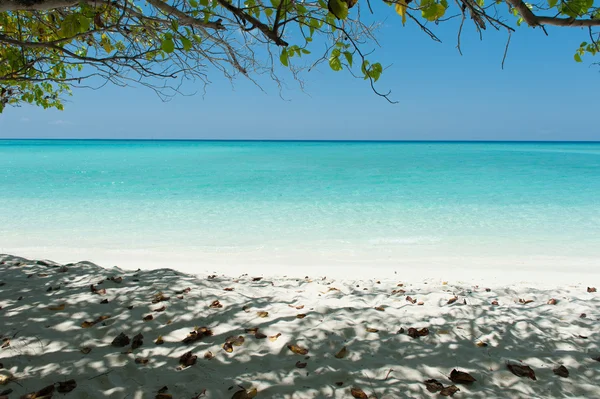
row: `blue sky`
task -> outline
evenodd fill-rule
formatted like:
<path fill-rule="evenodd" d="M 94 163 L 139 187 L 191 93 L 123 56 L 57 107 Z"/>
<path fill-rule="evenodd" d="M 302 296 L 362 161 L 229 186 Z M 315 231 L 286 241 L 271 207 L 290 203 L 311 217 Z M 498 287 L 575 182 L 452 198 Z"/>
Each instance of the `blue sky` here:
<path fill-rule="evenodd" d="M 573 55 L 580 42 L 588 39 L 587 31 L 576 28 L 549 28 L 549 38 L 540 31 L 521 26 L 513 36 L 504 70 L 500 67 L 507 33 L 488 30 L 481 41 L 470 23 L 462 35 L 463 57 L 456 50 L 456 24 L 452 22 L 433 27 L 444 43 L 435 43 L 409 22 L 404 29 L 391 8 L 384 7 L 375 11 L 384 24 L 377 34 L 381 45 L 370 58 L 389 66 L 378 83 L 380 90 L 392 89 L 392 99 L 400 103 L 392 105 L 372 93 L 367 83 L 353 78 L 346 72 L 333 72 L 325 65 L 303 76 L 307 86 L 304 93 L 290 78 L 282 101 L 274 84 L 263 82 L 266 94 L 247 81 L 237 80 L 233 88 L 223 77 L 213 73 L 206 96 L 178 97 L 165 104 L 148 89 L 107 87 L 97 91 L 78 89 L 66 104 L 66 111 L 43 110 L 27 106 L 6 109 L 0 117 L 0 138 L 163 138 L 270 139 L 497 140 L 600 140 L 597 94 L 600 90 L 600 66 L 591 65 L 595 60 L 588 56 L 583 63 L 574 63 Z M 200 87 L 186 86 L 188 92 Z"/>

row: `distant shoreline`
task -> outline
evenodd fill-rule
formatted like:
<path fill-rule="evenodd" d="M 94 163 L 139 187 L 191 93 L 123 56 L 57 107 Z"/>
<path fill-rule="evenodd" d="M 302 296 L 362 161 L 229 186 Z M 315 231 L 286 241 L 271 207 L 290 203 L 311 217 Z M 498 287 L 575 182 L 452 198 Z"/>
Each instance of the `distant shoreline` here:
<path fill-rule="evenodd" d="M 571 141 L 559 140 L 543 140 L 538 141 L 534 140 L 339 140 L 333 139 L 313 140 L 291 139 L 229 139 L 177 138 L 20 138 L 17 137 L 13 138 L 0 138 L 0 141 L 81 141 L 90 142 L 95 141 L 142 142 L 205 142 L 262 143 L 358 143 L 363 144 L 397 143 L 399 144 L 406 143 L 445 144 L 600 144 L 600 140 L 575 140 Z"/>

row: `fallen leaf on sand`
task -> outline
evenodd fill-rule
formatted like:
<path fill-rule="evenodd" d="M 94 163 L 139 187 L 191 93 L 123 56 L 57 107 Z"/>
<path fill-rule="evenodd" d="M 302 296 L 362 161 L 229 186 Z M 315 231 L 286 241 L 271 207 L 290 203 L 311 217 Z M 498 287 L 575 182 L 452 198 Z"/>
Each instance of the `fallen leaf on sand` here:
<path fill-rule="evenodd" d="M 60 393 L 68 393 L 74 390 L 77 386 L 76 380 L 72 379 L 64 382 L 59 382 L 57 383 L 58 387 L 55 389 Z"/>
<path fill-rule="evenodd" d="M 250 306 L 246 305 L 242 307 L 242 310 L 246 312 L 249 312 Z"/>
<path fill-rule="evenodd" d="M 168 386 L 163 386 L 162 388 L 158 390 L 158 393 L 166 393 L 168 390 Z"/>
<path fill-rule="evenodd" d="M 443 396 L 453 396 L 456 392 L 460 391 L 460 389 L 454 385 L 449 386 L 445 387 L 440 391 L 440 395 Z"/>
<path fill-rule="evenodd" d="M 109 303 L 108 299 L 104 299 L 99 303 L 102 304 L 107 304 Z"/>
<path fill-rule="evenodd" d="M 196 363 L 197 359 L 197 355 L 193 355 L 191 351 L 185 353 L 180 357 L 179 362 L 182 366 L 187 367 L 192 365 Z"/>
<path fill-rule="evenodd" d="M 488 344 L 482 341 L 478 341 L 476 344 L 476 346 L 481 347 L 487 347 L 488 345 Z"/>
<path fill-rule="evenodd" d="M 155 399 L 172 399 L 172 395 L 167 393 L 158 393 L 155 397 Z"/>
<path fill-rule="evenodd" d="M 160 336 L 155 340 L 155 344 L 157 345 L 161 345 L 164 344 L 164 340 L 162 336 Z"/>
<path fill-rule="evenodd" d="M 435 332 L 439 335 L 445 335 L 450 334 L 450 331 L 448 330 L 438 330 Z"/>
<path fill-rule="evenodd" d="M 3 349 L 4 349 L 10 346 L 10 339 L 6 338 L 5 337 L 4 342 L 1 347 Z"/>
<path fill-rule="evenodd" d="M 264 318 L 268 317 L 268 314 L 270 314 L 266 311 L 258 311 L 257 314 L 258 317 Z"/>
<path fill-rule="evenodd" d="M 155 312 L 162 312 L 166 310 L 166 306 L 163 305 L 162 307 L 152 310 Z"/>
<path fill-rule="evenodd" d="M 229 288 L 224 288 L 224 291 L 230 291 L 228 292 L 234 291 L 234 288 L 228 287 Z"/>
<path fill-rule="evenodd" d="M 204 358 L 208 360 L 212 359 L 213 357 L 214 359 L 214 356 L 212 352 L 211 351 L 207 351 L 204 355 Z"/>
<path fill-rule="evenodd" d="M 296 306 L 295 309 L 300 310 L 304 308 L 304 305 L 298 305 L 300 306 Z"/>
<path fill-rule="evenodd" d="M 267 335 L 262 333 L 263 332 L 256 332 L 254 335 L 255 338 L 258 339 L 263 339 L 267 338 Z"/>
<path fill-rule="evenodd" d="M 143 344 L 143 335 L 140 333 L 135 336 L 134 337 L 132 341 L 132 350 L 134 350 L 142 346 Z"/>
<path fill-rule="evenodd" d="M 254 282 L 257 282 L 263 279 L 263 277 L 256 277 L 252 278 L 253 283 Z"/>
<path fill-rule="evenodd" d="M 516 364 L 508 363 L 507 368 L 515 375 L 519 377 L 527 377 L 533 380 L 537 380 L 534 372 L 529 366 Z"/>
<path fill-rule="evenodd" d="M 456 383 L 467 384 L 473 383 L 477 380 L 468 373 L 460 371 L 456 369 L 453 369 L 450 374 L 449 378 L 452 382 Z"/>
<path fill-rule="evenodd" d="M 521 304 L 528 304 L 533 302 L 533 300 L 525 300 L 521 298 L 520 298 L 518 302 Z"/>
<path fill-rule="evenodd" d="M 135 359 L 135 363 L 144 365 L 148 364 L 149 360 L 148 358 L 136 357 Z"/>
<path fill-rule="evenodd" d="M 407 296 L 406 299 L 406 301 L 411 302 L 409 303 L 414 304 L 418 301 L 417 300 L 412 298 L 413 297 Z"/>
<path fill-rule="evenodd" d="M 287 347 L 289 350 L 296 354 L 300 355 L 304 355 L 308 354 L 309 350 L 305 348 L 292 344 L 288 344 Z"/>
<path fill-rule="evenodd" d="M 306 314 L 298 314 L 296 317 L 296 318 L 301 319 L 305 318 L 306 316 Z"/>
<path fill-rule="evenodd" d="M 451 298 L 447 301 L 447 305 L 448 303 L 449 305 L 457 301 L 459 299 L 457 298 L 459 297 L 455 296 Z"/>
<path fill-rule="evenodd" d="M 231 336 L 226 338 L 226 342 L 224 343 L 223 348 L 227 353 L 232 353 L 233 351 L 233 346 L 241 346 L 244 342 L 245 340 L 243 336 L 233 337 L 235 336 Z"/>
<path fill-rule="evenodd" d="M 370 333 L 375 333 L 379 332 L 379 330 L 374 328 L 366 327 L 366 331 Z"/>
<path fill-rule="evenodd" d="M 419 306 L 423 306 L 424 304 L 424 302 L 422 301 L 420 301 L 416 304 Z"/>
<path fill-rule="evenodd" d="M 166 301 L 170 300 L 170 297 L 166 296 L 161 292 L 158 292 L 158 293 L 154 295 L 152 302 L 154 304 L 164 301 Z"/>
<path fill-rule="evenodd" d="M 356 387 L 352 387 L 351 390 L 351 394 L 353 398 L 362 399 L 368 399 L 368 397 L 366 393 L 360 388 Z"/>
<path fill-rule="evenodd" d="M 89 328 L 105 320 L 110 318 L 110 316 L 108 316 L 104 315 L 106 316 L 101 316 L 99 317 L 95 320 L 90 322 L 88 321 L 84 321 L 81 325 L 82 328 Z"/>
<path fill-rule="evenodd" d="M 129 337 L 122 332 L 113 340 L 111 345 L 117 347 L 123 347 L 127 346 L 130 342 L 130 341 Z"/>
<path fill-rule="evenodd" d="M 153 320 L 153 315 L 150 314 L 150 315 L 145 316 L 143 319 L 143 321 L 147 322 Z"/>
<path fill-rule="evenodd" d="M 254 327 L 252 328 L 247 328 L 246 327 L 245 332 L 251 334 L 256 334 L 258 332 L 259 328 L 258 327 Z"/>
<path fill-rule="evenodd" d="M 89 354 L 91 352 L 92 348 L 90 347 L 83 347 L 80 349 L 81 353 L 85 354 Z"/>
<path fill-rule="evenodd" d="M 212 336 L 213 334 L 212 330 L 211 330 L 206 327 L 199 327 L 194 329 L 194 331 L 190 332 L 188 335 L 182 342 L 186 344 L 190 344 L 191 343 L 199 340 L 205 337 Z"/>
<path fill-rule="evenodd" d="M 379 307 L 375 307 L 374 309 L 379 311 L 383 311 L 381 312 L 385 311 L 385 308 L 382 306 L 377 306 Z"/>
<path fill-rule="evenodd" d="M 434 393 L 442 390 L 443 389 L 443 385 L 435 379 L 430 379 L 425 381 L 424 381 L 427 390 L 430 392 Z"/>
<path fill-rule="evenodd" d="M 587 287 L 587 292 L 589 293 L 593 293 L 597 292 L 597 289 L 594 287 Z"/>
<path fill-rule="evenodd" d="M 429 335 L 429 331 L 428 328 L 423 328 L 419 330 L 418 330 L 415 328 L 409 328 L 407 334 L 414 339 L 425 336 Z"/>
<path fill-rule="evenodd" d="M 306 368 L 307 364 L 306 362 L 297 361 L 295 365 L 295 367 L 301 369 Z"/>
<path fill-rule="evenodd" d="M 499 302 L 496 300 L 495 300 L 490 303 L 494 306 L 499 306 Z"/>
<path fill-rule="evenodd" d="M 278 334 L 271 336 L 269 336 L 269 340 L 273 342 L 275 342 L 281 335 L 281 333 L 278 333 Z"/>
<path fill-rule="evenodd" d="M 557 304 L 557 300 L 553 298 L 551 299 L 546 303 L 549 305 L 555 305 Z"/>
<path fill-rule="evenodd" d="M 334 383 L 336 384 L 334 385 L 338 386 L 342 386 L 344 384 L 343 381 L 339 381 Z"/>
<path fill-rule="evenodd" d="M 48 307 L 49 310 L 54 311 L 63 311 L 65 308 L 66 304 L 64 303 L 57 306 L 52 306 Z"/>
<path fill-rule="evenodd" d="M 234 393 L 234 394 L 231 399 L 251 399 L 255 397 L 256 397 L 258 392 L 256 388 L 254 388 L 249 390 L 243 389 L 242 389 Z"/>
<path fill-rule="evenodd" d="M 116 283 L 121 283 L 123 280 L 123 278 L 119 276 L 120 277 L 112 277 L 108 278 L 108 280 Z"/>
<path fill-rule="evenodd" d="M 586 313 L 582 313 L 581 315 L 580 313 L 580 318 L 586 318 L 587 316 L 587 314 Z"/>
<path fill-rule="evenodd" d="M 21 399 L 47 399 L 52 398 L 55 389 L 54 385 L 49 385 L 36 392 L 28 394 L 21 396 Z"/>
<path fill-rule="evenodd" d="M 92 284 L 90 287 L 91 292 L 95 294 L 101 295 L 105 295 L 106 293 L 106 289 L 98 289 Z"/>
<path fill-rule="evenodd" d="M 219 300 L 214 300 L 209 306 L 209 308 L 223 308 L 223 306 L 220 302 Z"/>
<path fill-rule="evenodd" d="M 345 345 L 335 356 L 336 358 L 341 359 L 345 357 L 346 357 L 347 353 L 347 348 Z"/>
<path fill-rule="evenodd" d="M 9 375 L 0 374 L 0 385 L 6 385 L 13 380 L 14 377 L 13 376 L 9 374 Z"/>
<path fill-rule="evenodd" d="M 191 290 L 191 288 L 189 287 L 186 288 L 182 290 L 178 291 L 175 292 L 176 295 L 180 295 L 189 293 Z"/>
<path fill-rule="evenodd" d="M 554 374 L 564 378 L 568 378 L 569 376 L 569 372 L 567 368 L 563 365 L 561 365 L 553 369 Z"/>

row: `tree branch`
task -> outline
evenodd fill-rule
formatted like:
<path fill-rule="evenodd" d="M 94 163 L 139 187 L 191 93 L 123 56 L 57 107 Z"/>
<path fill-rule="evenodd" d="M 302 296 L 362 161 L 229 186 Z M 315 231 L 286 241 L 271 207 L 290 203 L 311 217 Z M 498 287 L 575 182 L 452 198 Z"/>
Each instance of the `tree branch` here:
<path fill-rule="evenodd" d="M 539 26 L 550 25 L 564 27 L 585 27 L 600 26 L 600 19 L 587 19 L 565 18 L 538 16 L 531 11 L 522 0 L 506 0 L 506 2 L 515 8 L 519 13 L 525 22 L 530 26 L 534 27 Z"/>

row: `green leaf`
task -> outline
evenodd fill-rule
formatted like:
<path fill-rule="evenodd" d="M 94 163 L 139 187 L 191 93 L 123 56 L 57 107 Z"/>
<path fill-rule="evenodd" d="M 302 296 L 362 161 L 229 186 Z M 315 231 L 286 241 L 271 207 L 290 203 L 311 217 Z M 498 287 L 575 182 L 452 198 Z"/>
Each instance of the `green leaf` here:
<path fill-rule="evenodd" d="M 171 53 L 174 51 L 175 47 L 173 39 L 167 38 L 161 42 L 161 49 L 167 53 Z"/>
<path fill-rule="evenodd" d="M 425 0 L 421 2 L 422 6 L 422 16 L 429 21 L 435 21 L 442 17 L 445 13 L 446 9 L 441 3 L 437 3 L 433 0 Z"/>
<path fill-rule="evenodd" d="M 185 37 L 182 37 L 181 40 L 183 48 L 185 51 L 189 51 L 193 46 L 191 41 Z"/>
<path fill-rule="evenodd" d="M 273 9 L 271 8 L 266 8 L 264 11 L 267 17 L 269 17 L 273 15 Z"/>
<path fill-rule="evenodd" d="M 209 6 L 209 0 L 199 0 L 199 2 L 202 6 L 207 7 Z"/>
<path fill-rule="evenodd" d="M 582 59 L 580 55 L 578 54 L 580 53 L 575 53 L 574 58 L 575 61 L 580 63 L 581 61 L 582 63 Z"/>
<path fill-rule="evenodd" d="M 561 13 L 569 16 L 573 18 L 577 17 L 582 16 L 587 13 L 587 12 L 593 4 L 593 0 L 570 0 L 561 4 L 560 11 Z"/>
<path fill-rule="evenodd" d="M 342 69 L 342 65 L 340 59 L 336 57 L 331 57 L 329 58 L 329 62 L 330 68 L 334 71 L 341 71 Z"/>
<path fill-rule="evenodd" d="M 550 8 L 552 8 L 556 6 L 558 2 L 558 0 L 548 0 L 548 4 Z"/>
<path fill-rule="evenodd" d="M 348 5 L 346 1 L 342 0 L 329 0 L 328 3 L 328 8 L 329 10 L 337 19 L 344 20 L 348 17 L 349 10 L 348 9 Z"/>
<path fill-rule="evenodd" d="M 194 8 L 197 8 L 199 4 L 197 0 L 189 0 L 190 6 Z"/>
<path fill-rule="evenodd" d="M 284 48 L 281 53 L 280 56 L 280 61 L 284 66 L 288 67 L 289 63 L 289 57 L 287 51 L 288 50 Z"/>
<path fill-rule="evenodd" d="M 352 67 L 353 61 L 353 57 L 352 53 L 346 51 L 343 53 L 350 67 Z"/>

